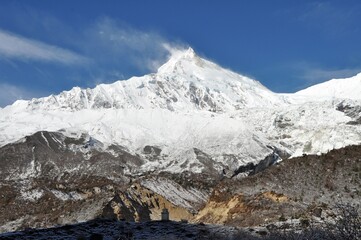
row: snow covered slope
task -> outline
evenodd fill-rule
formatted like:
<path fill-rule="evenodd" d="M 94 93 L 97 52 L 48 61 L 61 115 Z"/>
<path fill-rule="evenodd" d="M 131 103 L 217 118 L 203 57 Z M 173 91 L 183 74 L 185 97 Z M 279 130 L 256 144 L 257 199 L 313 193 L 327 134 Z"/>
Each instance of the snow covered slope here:
<path fill-rule="evenodd" d="M 294 94 L 296 95 L 312 97 L 321 97 L 325 98 L 326 97 L 331 98 L 350 99 L 357 100 L 361 99 L 361 72 L 355 76 L 349 78 L 341 79 L 334 79 L 318 84 L 297 92 Z"/>
<path fill-rule="evenodd" d="M 306 153 L 320 153 L 348 145 L 361 143 L 361 118 L 357 91 L 361 92 L 360 74 L 350 79 L 329 81 L 327 87 L 316 86 L 320 91 L 310 88 L 295 94 L 286 95 L 273 93 L 256 81 L 225 69 L 196 55 L 192 49 L 181 51 L 174 51 L 170 59 L 155 73 L 109 84 L 101 84 L 92 89 L 83 89 L 76 87 L 69 91 L 43 98 L 17 102 L 0 110 L 0 146 L 17 141 L 38 131 L 59 131 L 66 136 L 73 138 L 85 133 L 98 142 L 104 152 L 108 152 L 116 156 L 118 152 L 114 150 L 114 146 L 142 159 L 143 164 L 132 171 L 139 173 L 149 171 L 160 171 L 181 172 L 187 170 L 193 172 L 203 172 L 232 175 L 235 171 L 239 172 L 241 166 L 254 166 L 261 162 L 270 164 L 281 157 L 296 156 Z M 324 99 L 316 98 L 312 97 L 319 92 Z M 352 89 L 348 91 L 347 85 L 352 83 Z M 326 89 L 336 89 L 337 94 Z M 335 95 L 340 99 L 332 99 Z M 346 98 L 354 99 L 346 102 Z"/>

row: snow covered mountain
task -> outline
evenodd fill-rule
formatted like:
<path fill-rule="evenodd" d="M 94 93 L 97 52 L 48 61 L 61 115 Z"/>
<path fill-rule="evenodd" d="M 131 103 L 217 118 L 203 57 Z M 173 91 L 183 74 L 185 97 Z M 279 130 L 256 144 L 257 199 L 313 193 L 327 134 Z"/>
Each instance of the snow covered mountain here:
<path fill-rule="evenodd" d="M 97 142 L 95 150 L 110 153 L 117 157 L 120 153 L 113 149 L 120 149 L 141 159 L 143 163 L 136 168 L 125 170 L 132 174 L 153 171 L 181 172 L 186 171 L 198 173 L 203 172 L 231 175 L 244 171 L 249 172 L 260 166 L 266 167 L 284 157 L 326 152 L 334 148 L 361 143 L 361 128 L 358 122 L 360 115 L 359 103 L 361 90 L 360 75 L 350 79 L 335 80 L 289 95 L 273 93 L 258 82 L 228 70 L 200 57 L 191 49 L 180 51 L 174 51 L 170 59 L 155 73 L 109 84 L 101 84 L 92 89 L 83 89 L 76 87 L 69 91 L 43 98 L 17 102 L 0 110 L 0 146 L 18 141 L 39 131 L 61 132 L 67 138 L 79 139 L 83 135 Z M 72 146 L 62 143 L 67 148 L 78 149 L 82 146 Z M 319 95 L 325 97 L 321 100 L 314 96 Z M 350 83 L 353 91 L 347 91 Z M 91 158 L 87 150 L 85 158 Z"/>
<path fill-rule="evenodd" d="M 171 111 L 207 110 L 217 112 L 222 112 L 244 107 L 254 107 L 276 105 L 283 104 L 282 100 L 278 96 L 267 89 L 258 82 L 230 71 L 222 68 L 215 64 L 199 57 L 194 52 L 190 47 L 187 51 L 174 51 L 169 61 L 159 68 L 157 73 L 133 78 L 123 81 L 118 81 L 112 84 L 101 84 L 93 89 L 82 89 L 76 87 L 69 91 L 62 92 L 61 94 L 33 100 L 26 103 L 28 109 L 41 109 L 46 110 L 63 109 L 72 110 L 110 108 L 121 109 L 167 109 Z"/>

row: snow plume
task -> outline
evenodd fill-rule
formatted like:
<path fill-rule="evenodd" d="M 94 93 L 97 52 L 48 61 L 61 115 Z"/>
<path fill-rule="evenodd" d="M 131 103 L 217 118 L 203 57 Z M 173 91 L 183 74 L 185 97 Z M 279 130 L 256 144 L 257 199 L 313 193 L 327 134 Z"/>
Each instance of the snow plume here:
<path fill-rule="evenodd" d="M 31 39 L 16 35 L 12 33 L 7 32 L 0 29 L 0 55 L 3 58 L 7 58 L 21 60 L 35 60 L 47 62 L 55 62 L 65 64 L 81 64 L 87 61 L 86 58 L 72 51 L 55 46 Z"/>
<path fill-rule="evenodd" d="M 95 56 L 98 63 L 109 66 L 109 64 L 121 66 L 128 65 L 128 68 L 135 68 L 145 73 L 150 71 L 154 72 L 161 64 L 165 62 L 170 54 L 170 49 L 178 48 L 181 44 L 167 40 L 156 31 L 143 31 L 130 26 L 124 23 L 107 18 L 103 18 L 97 22 L 86 32 L 87 40 L 87 54 L 91 56 Z"/>

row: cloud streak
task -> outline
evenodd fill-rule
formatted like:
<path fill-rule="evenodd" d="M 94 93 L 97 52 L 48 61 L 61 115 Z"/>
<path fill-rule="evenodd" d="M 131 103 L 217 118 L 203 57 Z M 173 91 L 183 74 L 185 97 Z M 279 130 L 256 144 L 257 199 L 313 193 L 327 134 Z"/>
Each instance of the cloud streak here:
<path fill-rule="evenodd" d="M 44 43 L 34 40 L 26 38 L 4 31 L 0 29 L 0 56 L 4 58 L 20 60 L 34 60 L 48 62 L 54 62 L 64 64 L 83 64 L 88 61 L 85 57 L 66 49 Z"/>

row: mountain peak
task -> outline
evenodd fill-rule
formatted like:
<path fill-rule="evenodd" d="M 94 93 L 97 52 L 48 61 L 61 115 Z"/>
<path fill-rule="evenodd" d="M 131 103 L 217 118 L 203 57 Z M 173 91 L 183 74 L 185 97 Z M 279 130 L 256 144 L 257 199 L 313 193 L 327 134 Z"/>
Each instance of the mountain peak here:
<path fill-rule="evenodd" d="M 176 66 L 179 65 L 180 62 L 185 61 L 191 62 L 194 61 L 199 61 L 201 58 L 197 56 L 197 55 L 194 50 L 190 47 L 186 48 L 188 49 L 169 49 L 170 55 L 170 57 L 166 63 L 161 66 L 158 70 L 158 73 L 174 72 Z"/>
<path fill-rule="evenodd" d="M 194 52 L 193 48 L 189 47 L 187 50 L 183 51 L 184 57 L 195 57 L 196 55 L 195 50 Z"/>
<path fill-rule="evenodd" d="M 189 48 L 170 48 L 168 49 L 170 53 L 171 58 L 192 58 L 196 56 L 197 56 L 193 48 L 191 47 L 187 47 Z"/>

